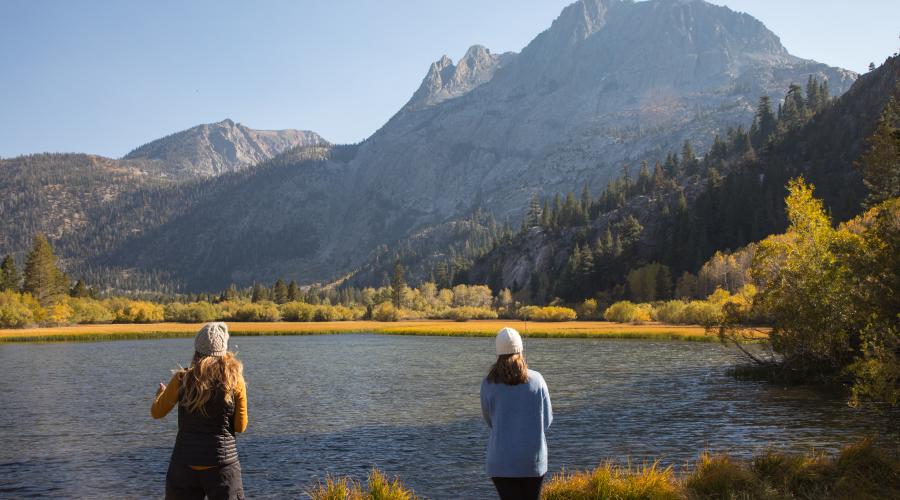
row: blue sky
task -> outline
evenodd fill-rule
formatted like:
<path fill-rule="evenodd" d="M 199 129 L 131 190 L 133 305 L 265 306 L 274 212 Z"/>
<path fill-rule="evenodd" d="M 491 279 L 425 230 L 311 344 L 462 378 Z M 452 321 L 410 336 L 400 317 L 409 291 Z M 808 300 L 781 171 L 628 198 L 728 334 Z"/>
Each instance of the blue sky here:
<path fill-rule="evenodd" d="M 549 24 L 571 0 L 457 0 L 446 2 L 414 0 L 278 1 L 242 2 L 221 0 L 129 2 L 109 0 L 78 1 L 0 0 L 0 157 L 36 152 L 85 152 L 117 157 L 148 141 L 194 125 L 229 118 L 257 129 L 297 128 L 314 130 L 333 142 L 356 142 L 370 135 L 407 101 L 419 84 L 430 63 L 445 53 L 456 61 L 471 44 L 481 43 L 495 52 L 518 51 Z M 713 0 L 758 18 L 777 34 L 792 54 L 861 72 L 871 60 L 878 64 L 900 47 L 900 0 Z"/>

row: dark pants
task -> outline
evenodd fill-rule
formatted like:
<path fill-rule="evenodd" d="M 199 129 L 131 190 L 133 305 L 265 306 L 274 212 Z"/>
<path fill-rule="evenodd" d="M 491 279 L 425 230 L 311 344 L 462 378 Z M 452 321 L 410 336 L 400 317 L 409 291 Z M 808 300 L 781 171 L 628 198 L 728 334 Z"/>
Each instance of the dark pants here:
<path fill-rule="evenodd" d="M 194 470 L 186 465 L 170 463 L 166 478 L 165 495 L 166 500 L 181 500 L 196 499 L 201 500 L 205 497 L 211 500 L 244 500 L 240 463 L 236 461 L 234 463 L 205 470 Z"/>
<path fill-rule="evenodd" d="M 491 478 L 496 488 L 501 500 L 539 500 L 541 488 L 544 477 L 538 477 L 513 478 L 495 477 Z"/>

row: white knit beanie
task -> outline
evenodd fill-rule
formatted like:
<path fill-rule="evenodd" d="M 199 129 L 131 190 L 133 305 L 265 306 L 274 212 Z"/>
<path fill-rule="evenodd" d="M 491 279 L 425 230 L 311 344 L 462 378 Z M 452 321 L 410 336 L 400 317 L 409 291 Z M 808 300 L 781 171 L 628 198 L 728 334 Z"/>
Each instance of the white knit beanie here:
<path fill-rule="evenodd" d="M 498 356 L 518 353 L 523 353 L 523 342 L 519 332 L 512 328 L 505 327 L 498 332 L 495 341 L 496 349 L 496 353 Z"/>
<path fill-rule="evenodd" d="M 223 322 L 212 322 L 204 324 L 195 337 L 194 343 L 196 352 L 208 356 L 215 356 L 217 357 L 226 355 L 229 336 L 227 324 Z"/>

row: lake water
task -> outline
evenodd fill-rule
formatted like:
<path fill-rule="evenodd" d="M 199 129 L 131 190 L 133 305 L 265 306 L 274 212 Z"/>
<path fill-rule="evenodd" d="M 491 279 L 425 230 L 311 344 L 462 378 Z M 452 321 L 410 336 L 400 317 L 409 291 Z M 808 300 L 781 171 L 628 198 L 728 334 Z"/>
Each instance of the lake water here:
<path fill-rule="evenodd" d="M 480 382 L 493 360 L 493 338 L 408 337 L 365 335 L 232 338 L 245 364 L 250 416 L 249 431 L 237 439 L 247 495 L 251 498 L 296 498 L 325 473 L 364 476 L 373 465 L 398 476 L 421 495 L 433 498 L 492 498 L 493 488 L 482 470 L 487 432 L 481 420 L 478 394 Z M 657 456 L 667 464 L 682 465 L 706 448 L 746 456 L 767 445 L 795 450 L 827 449 L 868 434 L 891 446 L 900 446 L 896 415 L 849 409 L 839 395 L 732 380 L 724 372 L 737 355 L 719 344 L 640 340 L 532 339 L 525 341 L 529 365 L 543 374 L 550 388 L 556 418 L 548 436 L 551 471 L 593 467 L 603 458 L 638 462 Z M 0 345 L 0 497 L 162 497 L 166 467 L 176 431 L 175 412 L 159 422 L 151 419 L 148 410 L 158 382 L 167 382 L 172 368 L 190 361 L 192 339 L 88 343 Z"/>

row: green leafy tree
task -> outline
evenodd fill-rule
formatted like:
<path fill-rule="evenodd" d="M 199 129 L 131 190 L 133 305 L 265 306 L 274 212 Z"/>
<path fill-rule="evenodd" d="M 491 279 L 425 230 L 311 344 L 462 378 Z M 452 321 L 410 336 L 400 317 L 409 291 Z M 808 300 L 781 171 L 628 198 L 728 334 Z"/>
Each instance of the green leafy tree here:
<path fill-rule="evenodd" d="M 68 278 L 58 266 L 57 259 L 49 242 L 42 233 L 34 237 L 32 249 L 27 257 L 24 274 L 23 291 L 29 293 L 39 301 L 42 306 L 51 305 L 68 293 Z"/>
<path fill-rule="evenodd" d="M 77 280 L 75 284 L 72 288 L 70 292 L 70 296 L 77 298 L 86 298 L 91 296 L 91 292 L 85 285 L 83 280 Z"/>
<path fill-rule="evenodd" d="M 0 292 L 9 290 L 10 291 L 15 291 L 19 289 L 20 277 L 13 258 L 11 255 L 7 255 L 0 264 Z"/>

